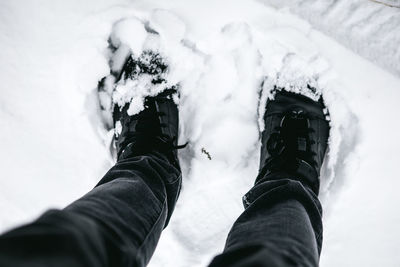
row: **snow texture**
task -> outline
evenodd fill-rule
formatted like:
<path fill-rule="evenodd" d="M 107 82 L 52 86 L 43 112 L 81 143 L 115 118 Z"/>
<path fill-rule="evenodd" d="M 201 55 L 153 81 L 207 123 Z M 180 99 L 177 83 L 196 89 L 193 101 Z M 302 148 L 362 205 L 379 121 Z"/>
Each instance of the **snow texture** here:
<path fill-rule="evenodd" d="M 396 75 L 400 75 L 400 4 L 400 0 L 329 0 L 325 1 L 311 0 L 285 0 L 281 1 L 265 0 L 258 0 L 276 7 L 289 10 L 308 20 L 312 26 L 336 39 L 357 53 L 374 62 Z"/>
<path fill-rule="evenodd" d="M 39 6 L 35 1 L 8 1 L 0 2 L 0 59 L 3 64 L 1 75 L 0 117 L 2 154 L 0 158 L 3 174 L 0 183 L 0 230 L 6 230 L 33 219 L 49 207 L 61 208 L 91 189 L 114 162 L 109 152 L 114 131 L 110 112 L 114 102 L 131 103 L 131 114 L 141 111 L 143 96 L 155 94 L 168 86 L 149 87 L 149 77 L 115 85 L 116 77 L 131 52 L 136 59 L 148 50 L 158 51 L 168 63 L 167 86 L 179 84 L 180 136 L 180 143 L 190 142 L 186 149 L 179 151 L 184 176 L 183 190 L 170 224 L 163 234 L 150 266 L 205 266 L 214 256 L 222 251 L 226 236 L 233 222 L 243 210 L 241 198 L 251 187 L 257 174 L 263 113 L 266 101 L 274 85 L 298 92 L 308 83 L 316 89 L 310 97 L 322 94 L 329 111 L 331 130 L 329 149 L 321 175 L 321 198 L 324 209 L 324 243 L 320 266 L 398 266 L 400 259 L 397 249 L 400 245 L 399 215 L 397 211 L 399 179 L 396 174 L 400 148 L 397 105 L 400 96 L 399 25 L 398 9 L 367 0 L 335 1 L 254 1 L 224 0 L 219 1 L 97 0 L 59 2 L 43 0 Z M 97 91 L 97 83 L 103 76 L 102 91 Z"/>

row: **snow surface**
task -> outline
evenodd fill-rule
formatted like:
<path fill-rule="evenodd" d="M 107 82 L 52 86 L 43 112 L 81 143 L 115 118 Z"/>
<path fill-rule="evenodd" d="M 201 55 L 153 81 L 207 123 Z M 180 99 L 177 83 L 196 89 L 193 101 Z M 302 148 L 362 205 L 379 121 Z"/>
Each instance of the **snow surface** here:
<path fill-rule="evenodd" d="M 289 88 L 297 88 L 306 81 L 312 81 L 324 96 L 329 109 L 332 127 L 329 151 L 322 174 L 321 198 L 325 209 L 324 226 L 325 230 L 321 266 L 399 266 L 400 256 L 397 251 L 400 246 L 400 215 L 397 204 L 400 199 L 397 188 L 400 184 L 395 167 L 400 159 L 399 152 L 398 102 L 400 95 L 398 29 L 398 10 L 369 1 L 352 0 L 352 7 L 357 9 L 362 18 L 372 7 L 379 6 L 379 29 L 388 29 L 386 34 L 376 30 L 377 20 L 353 21 L 354 26 L 363 26 L 363 39 L 343 26 L 346 38 L 337 36 L 337 24 L 324 19 L 318 12 L 314 17 L 302 15 L 305 7 L 315 2 L 310 0 L 298 5 L 282 0 L 278 6 L 269 6 L 267 1 L 212 0 L 196 1 L 181 0 L 167 1 L 146 0 L 28 1 L 0 1 L 0 59 L 2 63 L 0 104 L 1 146 L 0 162 L 3 172 L 0 182 L 0 229 L 4 231 L 34 218 L 50 207 L 61 208 L 91 189 L 113 163 L 108 150 L 111 133 L 105 126 L 105 114 L 99 111 L 98 98 L 107 99 L 107 94 L 98 96 L 96 88 L 99 79 L 109 74 L 107 41 L 110 36 L 124 44 L 119 60 L 111 63 L 116 69 L 129 48 L 138 53 L 145 47 L 159 49 L 170 61 L 169 80 L 181 84 L 180 114 L 181 118 L 180 142 L 190 141 L 187 149 L 179 151 L 184 174 L 184 188 L 169 226 L 164 232 L 150 266 L 205 266 L 215 254 L 221 252 L 227 233 L 235 219 L 242 211 L 241 196 L 251 188 L 258 170 L 260 119 L 268 90 L 275 82 Z M 335 12 L 345 14 L 350 8 L 342 1 L 336 1 Z M 349 50 L 345 46 L 386 68 L 391 74 Z M 147 25 L 161 34 L 156 38 L 144 30 Z M 312 24 L 292 14 L 296 13 L 309 20 Z M 387 14 L 392 14 L 393 20 L 382 19 Z M 383 50 L 378 47 L 391 43 Z"/>
<path fill-rule="evenodd" d="M 306 19 L 317 29 L 338 40 L 349 48 L 398 76 L 400 75 L 400 4 L 400 0 L 327 0 L 323 1 L 315 0 L 283 0 L 279 1 L 269 0 L 258 0 L 278 8 L 288 9 Z"/>

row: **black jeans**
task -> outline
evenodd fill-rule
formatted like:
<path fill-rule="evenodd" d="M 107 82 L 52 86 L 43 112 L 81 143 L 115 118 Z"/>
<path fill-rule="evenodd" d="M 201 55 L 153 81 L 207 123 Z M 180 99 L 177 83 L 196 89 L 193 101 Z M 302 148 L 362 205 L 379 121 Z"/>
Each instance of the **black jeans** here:
<path fill-rule="evenodd" d="M 165 155 L 156 152 L 121 160 L 109 171 L 92 191 L 62 210 L 50 210 L 32 223 L 15 229 L 0 236 L 0 266 L 11 267 L 27 266 L 31 267 L 54 266 L 60 267 L 91 266 L 145 266 L 152 256 L 162 231 L 167 225 L 178 197 L 182 179 L 179 169 L 170 164 Z M 227 240 L 224 252 L 213 260 L 210 266 L 317 266 L 322 242 L 321 208 L 317 196 L 299 182 L 284 174 L 275 174 L 264 178 L 246 194 L 244 200 L 246 209 L 234 224 Z"/>

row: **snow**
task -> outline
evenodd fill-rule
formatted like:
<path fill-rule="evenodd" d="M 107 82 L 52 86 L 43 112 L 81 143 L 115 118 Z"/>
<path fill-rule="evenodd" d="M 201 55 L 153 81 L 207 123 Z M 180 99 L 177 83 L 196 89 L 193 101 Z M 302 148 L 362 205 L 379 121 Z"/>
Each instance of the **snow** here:
<path fill-rule="evenodd" d="M 0 230 L 4 231 L 34 218 L 48 208 L 61 208 L 91 189 L 113 163 L 109 150 L 112 133 L 109 112 L 114 81 L 111 75 L 105 81 L 107 90 L 97 95 L 97 82 L 111 71 L 119 72 L 130 48 L 137 57 L 148 48 L 159 51 L 169 61 L 168 83 L 180 85 L 180 144 L 189 141 L 188 148 L 179 152 L 184 178 L 183 190 L 170 224 L 163 234 L 150 266 L 205 266 L 223 247 L 226 236 L 233 222 L 242 211 L 241 196 L 250 189 L 257 174 L 259 155 L 259 132 L 263 127 L 260 117 L 271 87 L 274 83 L 297 92 L 305 82 L 314 84 L 318 94 L 322 93 L 329 110 L 332 128 L 329 151 L 322 174 L 321 197 L 324 208 L 324 242 L 320 266 L 398 266 L 400 259 L 396 249 L 400 246 L 399 215 L 397 211 L 399 181 L 396 175 L 396 165 L 400 159 L 398 152 L 400 148 L 397 103 L 400 96 L 400 52 L 398 44 L 400 38 L 398 9 L 364 0 L 314 2 L 308 1 L 221 1 L 94 0 L 65 2 L 44 0 L 39 3 L 35 1 L 1 1 L 0 6 L 0 59 L 2 63 L 0 106 L 1 144 L 0 163 L 3 171 L 0 183 Z M 136 88 L 132 113 L 139 112 L 143 101 L 136 95 L 155 94 L 146 85 L 148 80 L 118 85 L 122 96 Z M 120 48 L 112 61 L 107 47 L 110 34 L 112 43 Z M 98 99 L 109 105 L 102 112 L 98 106 Z M 132 101 L 132 96 L 120 101 Z"/>
<path fill-rule="evenodd" d="M 281 1 L 263 0 L 258 1 L 280 8 L 288 10 L 308 20 L 313 27 L 331 36 L 357 53 L 374 62 L 396 75 L 400 76 L 400 52 L 399 48 L 400 38 L 400 11 L 400 0 L 329 0 L 325 1 L 311 0 L 285 0 Z"/>

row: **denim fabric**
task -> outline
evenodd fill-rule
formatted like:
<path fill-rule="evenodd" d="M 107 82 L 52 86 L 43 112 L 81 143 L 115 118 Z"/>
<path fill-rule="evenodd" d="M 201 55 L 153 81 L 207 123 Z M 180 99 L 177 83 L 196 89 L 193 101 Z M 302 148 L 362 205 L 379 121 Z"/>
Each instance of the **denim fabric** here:
<path fill-rule="evenodd" d="M 17 267 L 22 266 L 37 267 L 41 266 L 73 267 L 108 266 L 112 267 L 125 266 L 145 266 L 148 262 L 154 251 L 163 228 L 166 226 L 174 208 L 181 184 L 181 174 L 179 170 L 171 165 L 164 155 L 157 153 L 152 153 L 147 155 L 129 158 L 119 161 L 103 178 L 93 190 L 61 211 L 55 210 L 46 213 L 33 223 L 19 228 L 0 236 L 0 267 Z"/>
<path fill-rule="evenodd" d="M 181 184 L 181 171 L 173 166 L 164 155 L 156 152 L 121 160 L 109 171 L 92 191 L 62 210 L 52 210 L 47 212 L 34 222 L 11 231 L 0 236 L 0 267 L 13 267 L 27 266 L 34 267 L 55 266 L 59 267 L 92 266 L 146 266 L 154 251 L 161 233 L 168 223 L 178 197 Z M 234 224 L 227 240 L 224 253 L 214 259 L 210 266 L 246 266 L 250 267 L 263 266 L 317 266 L 322 239 L 321 208 L 316 195 L 297 181 L 286 176 L 269 176 L 261 180 L 245 197 L 245 211 Z"/>
<path fill-rule="evenodd" d="M 321 220 L 322 210 L 319 200 L 313 191 L 304 186 L 298 181 L 286 175 L 278 174 L 270 174 L 254 186 L 243 198 L 245 210 L 234 224 L 228 236 L 224 252 L 213 260 L 209 267 L 226 266 L 238 267 L 275 266 L 318 266 L 322 242 L 322 224 Z"/>

